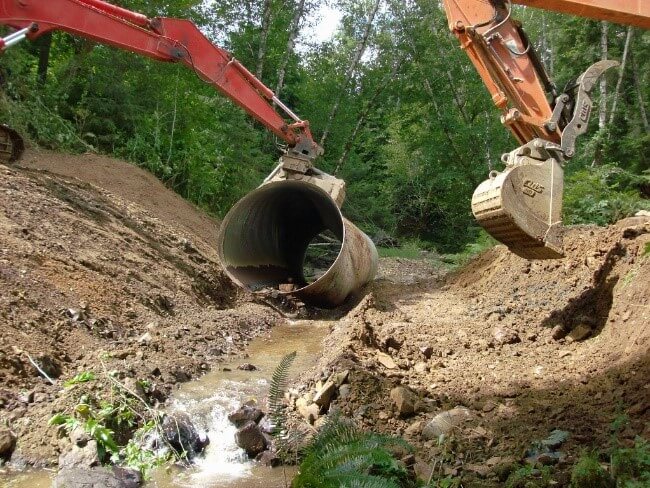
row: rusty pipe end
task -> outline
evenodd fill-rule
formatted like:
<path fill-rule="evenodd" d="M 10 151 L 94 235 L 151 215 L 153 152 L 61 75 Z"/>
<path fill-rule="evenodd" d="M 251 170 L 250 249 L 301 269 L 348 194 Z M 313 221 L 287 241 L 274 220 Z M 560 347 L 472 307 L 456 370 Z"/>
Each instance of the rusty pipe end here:
<path fill-rule="evenodd" d="M 344 217 L 336 204 L 326 192 L 314 185 L 301 181 L 279 181 L 266 184 L 249 193 L 230 210 L 222 223 L 218 238 L 218 254 L 226 272 L 239 286 L 254 292 L 270 289 L 279 290 L 280 285 L 289 285 L 292 291 L 278 291 L 283 294 L 294 295 L 307 303 L 323 307 L 334 307 L 341 304 L 351 294 L 373 279 L 376 273 L 378 258 L 376 249 L 370 238 Z M 339 243 L 338 252 L 332 255 L 328 267 L 312 281 L 305 274 L 310 244 L 325 232 Z"/>

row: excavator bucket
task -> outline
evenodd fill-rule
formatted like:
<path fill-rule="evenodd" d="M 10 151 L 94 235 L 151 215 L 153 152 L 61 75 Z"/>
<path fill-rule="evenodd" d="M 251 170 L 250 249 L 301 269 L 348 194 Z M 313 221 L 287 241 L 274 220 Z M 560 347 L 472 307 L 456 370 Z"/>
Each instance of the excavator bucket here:
<path fill-rule="evenodd" d="M 550 158 L 542 162 L 528 163 L 507 168 L 504 172 L 492 172 L 489 179 L 480 184 L 475 191 L 472 198 L 472 211 L 479 224 L 492 236 L 507 246 L 514 253 L 526 259 L 551 259 L 563 257 L 561 237 L 561 212 L 563 185 L 563 169 L 555 159 Z"/>
<path fill-rule="evenodd" d="M 24 151 L 24 143 L 22 138 L 15 130 L 4 124 L 0 124 L 0 162 L 7 163 L 13 162 L 19 159 Z"/>

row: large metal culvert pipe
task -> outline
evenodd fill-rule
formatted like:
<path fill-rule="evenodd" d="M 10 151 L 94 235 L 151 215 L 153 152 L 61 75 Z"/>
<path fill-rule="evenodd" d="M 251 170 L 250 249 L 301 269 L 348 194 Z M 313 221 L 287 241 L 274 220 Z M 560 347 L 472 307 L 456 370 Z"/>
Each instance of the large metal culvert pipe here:
<path fill-rule="evenodd" d="M 251 192 L 239 201 L 227 214 L 222 224 L 218 239 L 218 253 L 226 272 L 233 281 L 244 288 L 254 291 L 271 288 L 276 289 L 283 284 L 294 284 L 295 290 L 278 292 L 295 296 L 307 303 L 323 307 L 334 307 L 340 304 L 352 293 L 374 278 L 377 268 L 378 257 L 376 249 L 370 238 L 344 217 L 336 204 L 325 190 L 307 182 L 286 180 L 268 183 Z M 304 268 L 308 248 L 313 239 L 327 230 L 341 243 L 335 259 L 324 273 L 310 284 L 306 278 Z"/>

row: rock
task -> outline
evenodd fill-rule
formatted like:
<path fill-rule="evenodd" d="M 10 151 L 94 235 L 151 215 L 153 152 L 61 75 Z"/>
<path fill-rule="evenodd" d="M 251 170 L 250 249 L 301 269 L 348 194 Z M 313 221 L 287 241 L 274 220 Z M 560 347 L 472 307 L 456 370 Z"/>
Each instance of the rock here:
<path fill-rule="evenodd" d="M 415 413 L 415 405 L 418 400 L 417 396 L 414 392 L 407 388 L 402 386 L 399 386 L 392 389 L 389 396 L 396 406 L 400 416 L 407 416 Z"/>
<path fill-rule="evenodd" d="M 521 342 L 521 340 L 517 334 L 517 333 L 509 329 L 501 327 L 496 327 L 493 332 L 493 337 L 496 344 L 500 345 L 513 344 Z"/>
<path fill-rule="evenodd" d="M 559 325 L 554 326 L 552 330 L 551 331 L 551 335 L 554 340 L 559 340 L 565 337 L 567 333 L 567 332 L 563 325 L 561 324 L 557 324 Z"/>
<path fill-rule="evenodd" d="M 480 478 L 484 478 L 488 476 L 491 471 L 490 467 L 484 465 L 478 464 L 464 464 L 463 469 L 477 474 Z"/>
<path fill-rule="evenodd" d="M 557 429 L 552 431 L 546 439 L 542 440 L 542 444 L 550 449 L 557 449 L 565 442 L 569 439 L 571 433 L 561 430 Z"/>
<path fill-rule="evenodd" d="M 400 461 L 406 466 L 412 466 L 416 463 L 416 459 L 414 454 L 407 454 L 407 455 L 401 458 Z"/>
<path fill-rule="evenodd" d="M 420 351 L 426 359 L 430 359 L 432 357 L 433 353 L 433 348 L 430 346 L 422 346 L 418 349 L 420 349 Z"/>
<path fill-rule="evenodd" d="M 486 413 L 493 411 L 497 406 L 497 403 L 491 400 L 488 400 L 483 406 L 482 411 Z"/>
<path fill-rule="evenodd" d="M 415 475 L 417 479 L 426 483 L 430 481 L 433 468 L 432 466 L 422 461 L 416 461 L 413 466 L 413 470 Z"/>
<path fill-rule="evenodd" d="M 83 447 L 93 438 L 79 425 L 72 429 L 68 436 L 73 446 Z"/>
<path fill-rule="evenodd" d="M 0 458 L 4 459 L 8 459 L 11 455 L 15 447 L 16 443 L 16 438 L 14 434 L 9 430 L 5 428 L 0 428 Z"/>
<path fill-rule="evenodd" d="M 426 424 L 422 431 L 422 435 L 425 439 L 432 440 L 436 440 L 442 435 L 446 434 L 458 426 L 463 422 L 472 418 L 471 412 L 466 407 L 456 407 L 448 411 L 443 412 L 437 415 L 430 421 Z"/>
<path fill-rule="evenodd" d="M 171 446 L 181 452 L 185 452 L 188 459 L 192 459 L 197 454 L 201 452 L 209 443 L 208 436 L 199 434 L 188 414 L 181 412 L 176 412 L 164 417 L 162 424 L 162 429 L 165 439 L 169 442 Z"/>
<path fill-rule="evenodd" d="M 422 430 L 423 426 L 423 421 L 416 421 L 407 427 L 404 433 L 406 436 L 410 437 L 414 437 L 419 435 Z"/>
<path fill-rule="evenodd" d="M 320 406 L 325 410 L 328 408 L 330 403 L 337 388 L 335 383 L 329 380 L 325 382 L 325 383 L 313 398 L 313 402 Z"/>
<path fill-rule="evenodd" d="M 339 391 L 339 398 L 341 399 L 345 399 L 349 397 L 351 392 L 351 386 L 347 384 L 345 384 L 340 386 Z"/>
<path fill-rule="evenodd" d="M 337 373 L 333 373 L 328 380 L 328 381 L 332 381 L 336 386 L 340 388 L 347 380 L 349 375 L 349 370 L 345 370 Z"/>
<path fill-rule="evenodd" d="M 59 469 L 68 468 L 89 468 L 100 465 L 100 462 L 97 447 L 97 442 L 94 440 L 89 440 L 82 448 L 75 444 L 70 451 L 61 454 L 58 461 Z"/>
<path fill-rule="evenodd" d="M 261 464 L 265 466 L 272 467 L 276 467 L 281 464 L 281 460 L 275 452 L 271 450 L 266 450 L 257 455 L 255 459 Z"/>
<path fill-rule="evenodd" d="M 558 352 L 558 356 L 561 358 L 563 358 L 571 355 L 571 351 L 566 350 L 562 350 Z"/>
<path fill-rule="evenodd" d="M 393 360 L 391 356 L 385 353 L 379 352 L 376 357 L 378 362 L 388 369 L 395 369 L 398 367 L 394 360 Z"/>
<path fill-rule="evenodd" d="M 247 422 L 252 421 L 257 424 L 264 417 L 264 413 L 258 408 L 247 405 L 242 405 L 239 409 L 232 413 L 228 415 L 228 420 L 234 424 L 239 428 L 246 424 Z"/>
<path fill-rule="evenodd" d="M 317 404 L 313 403 L 309 403 L 303 398 L 299 398 L 296 402 L 296 406 L 300 415 L 304 418 L 312 425 L 318 417 L 320 412 L 320 408 Z"/>
<path fill-rule="evenodd" d="M 585 339 L 591 335 L 593 329 L 589 325 L 585 324 L 580 324 L 574 328 L 567 336 L 567 340 L 571 342 L 574 341 L 580 341 Z"/>
<path fill-rule="evenodd" d="M 141 382 L 131 377 L 127 377 L 129 378 L 125 378 L 123 384 L 128 393 L 135 394 L 144 400 L 147 396 Z"/>
<path fill-rule="evenodd" d="M 53 482 L 52 487 L 55 488 L 136 488 L 140 486 L 142 482 L 141 474 L 136 470 L 114 467 L 112 468 L 94 467 L 92 468 L 67 468 L 60 471 Z"/>
<path fill-rule="evenodd" d="M 48 355 L 40 355 L 35 358 L 35 361 L 44 372 L 51 378 L 57 378 L 61 375 L 62 371 L 61 367 L 57 360 Z M 35 375 L 40 375 L 40 372 L 35 370 Z"/>
<path fill-rule="evenodd" d="M 147 332 L 141 336 L 138 340 L 138 343 L 143 344 L 149 344 L 151 343 L 153 338 L 150 332 Z"/>
<path fill-rule="evenodd" d="M 249 421 L 236 432 L 235 437 L 236 444 L 245 451 L 249 457 L 254 457 L 263 451 L 267 445 L 266 439 L 258 426 L 253 421 Z"/>
<path fill-rule="evenodd" d="M 254 365 L 250 363 L 245 363 L 238 366 L 237 369 L 244 371 L 256 371 L 258 368 Z"/>
<path fill-rule="evenodd" d="M 416 363 L 414 367 L 413 366 L 414 371 L 421 374 L 426 372 L 429 371 L 429 366 L 424 362 L 420 362 Z"/>

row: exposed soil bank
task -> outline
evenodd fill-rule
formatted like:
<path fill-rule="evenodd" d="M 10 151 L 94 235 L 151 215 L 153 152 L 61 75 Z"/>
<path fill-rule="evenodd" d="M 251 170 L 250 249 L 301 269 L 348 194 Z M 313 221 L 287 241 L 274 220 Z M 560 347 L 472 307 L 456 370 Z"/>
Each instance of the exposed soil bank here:
<path fill-rule="evenodd" d="M 223 359 L 240 353 L 248 340 L 273 326 L 281 317 L 272 309 L 249 302 L 223 275 L 212 243 L 203 239 L 216 232 L 216 224 L 143 171 L 125 163 L 94 156 L 72 156 L 30 152 L 26 158 L 28 168 L 0 166 L 0 392 L 0 426 L 8 426 L 18 439 L 11 463 L 55 464 L 60 450 L 54 428 L 46 425 L 52 414 L 75 405 L 81 392 L 64 390 L 60 382 L 82 371 L 116 371 L 119 379 L 132 378 L 151 382 L 154 400 L 164 401 L 175 383 L 189 381 Z M 58 384 L 50 385 L 29 362 L 30 356 Z M 70 178 L 73 173 L 88 181 Z"/>
<path fill-rule="evenodd" d="M 650 437 L 650 252 L 650 219 L 633 217 L 608 228 L 578 227 L 569 229 L 565 239 L 566 259 L 536 263 L 522 260 L 500 245 L 482 254 L 458 272 L 445 276 L 433 265 L 400 259 L 382 260 L 379 277 L 366 298 L 339 323 L 327 342 L 321 364 L 304 378 L 311 384 L 300 392 L 308 398 L 319 388 L 313 385 L 336 371 L 350 369 L 350 387 L 331 404 L 370 429 L 404 436 L 418 448 L 417 471 L 461 477 L 464 486 L 500 486 L 509 469 L 525 457 L 524 452 L 556 428 L 570 432 L 570 439 L 561 446 L 559 464 L 554 467 L 554 479 L 564 485 L 573 464 L 584 448 L 604 448 L 612 441 L 614 420 L 630 419 L 617 438 L 626 446 L 638 435 Z M 423 431 L 427 423 L 437 414 L 458 406 L 465 406 L 468 419 L 452 429 L 443 445 Z M 402 390 L 393 390 L 402 385 L 416 394 L 409 400 Z"/>

